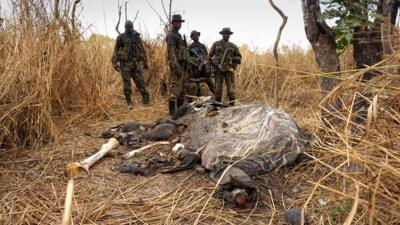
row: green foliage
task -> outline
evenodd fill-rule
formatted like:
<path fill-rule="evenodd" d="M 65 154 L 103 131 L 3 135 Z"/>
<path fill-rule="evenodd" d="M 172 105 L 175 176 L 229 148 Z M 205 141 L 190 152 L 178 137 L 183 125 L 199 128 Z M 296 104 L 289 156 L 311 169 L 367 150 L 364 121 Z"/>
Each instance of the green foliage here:
<path fill-rule="evenodd" d="M 376 17 L 376 1 L 372 0 L 321 0 L 323 11 L 319 21 L 324 21 L 328 20 L 333 21 L 335 25 L 331 26 L 336 38 L 337 49 L 339 54 L 343 53 L 348 46 L 352 43 L 354 32 L 354 28 L 360 26 L 369 26 L 373 25 Z"/>
<path fill-rule="evenodd" d="M 337 223 L 343 219 L 343 217 L 347 216 L 350 212 L 352 208 L 352 202 L 350 201 L 345 201 L 343 202 L 334 204 L 332 203 L 327 205 L 325 209 L 325 210 L 329 217 L 333 222 Z M 329 224 L 329 222 L 327 219 L 325 222 L 324 220 L 324 224 Z"/>

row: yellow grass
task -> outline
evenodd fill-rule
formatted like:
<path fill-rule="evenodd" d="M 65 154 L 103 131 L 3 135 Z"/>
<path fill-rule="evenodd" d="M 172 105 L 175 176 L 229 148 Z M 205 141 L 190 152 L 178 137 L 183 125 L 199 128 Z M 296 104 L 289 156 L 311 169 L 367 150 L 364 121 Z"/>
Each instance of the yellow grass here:
<path fill-rule="evenodd" d="M 192 224 L 198 217 L 201 224 L 282 224 L 284 210 L 291 207 L 299 207 L 317 224 L 400 224 L 400 190 L 400 88 L 398 75 L 384 74 L 367 85 L 358 83 L 356 78 L 362 71 L 346 71 L 352 69 L 351 51 L 342 57 L 342 81 L 338 89 L 330 94 L 329 98 L 340 97 L 344 104 L 342 110 L 334 113 L 339 119 L 333 124 L 324 124 L 319 121 L 320 100 L 318 84 L 319 74 L 312 52 L 292 45 L 280 48 L 279 106 L 297 119 L 302 130 L 312 133 L 312 146 L 305 152 L 312 159 L 294 167 L 256 177 L 261 192 L 256 203 L 249 209 L 237 209 L 229 207 L 221 200 L 213 198 L 208 201 L 214 185 L 204 176 L 187 172 L 174 175 L 160 175 L 146 178 L 114 173 L 108 169 L 117 159 L 106 159 L 93 169 L 92 176 L 76 179 L 73 218 L 74 224 L 125 224 L 130 223 L 167 224 Z M 99 35 L 84 40 L 75 35 L 65 36 L 61 23 L 49 20 L 50 13 L 30 7 L 17 8 L 16 19 L 8 18 L 5 29 L 0 30 L 0 76 L 0 172 L 0 224 L 54 224 L 61 220 L 66 180 L 62 174 L 65 162 L 83 159 L 88 151 L 101 145 L 102 141 L 81 136 L 86 131 L 97 133 L 118 122 L 137 120 L 144 122 L 166 116 L 165 87 L 168 77 L 163 38 L 146 41 L 150 64 L 150 70 L 146 72 L 146 84 L 152 96 L 152 106 L 146 109 L 138 105 L 134 111 L 127 112 L 122 95 L 121 78 L 113 69 L 110 62 L 114 41 Z M 260 55 L 241 47 L 244 58 L 236 79 L 238 100 L 242 104 L 251 103 L 272 104 L 274 64 L 271 51 Z M 376 95 L 368 114 L 367 127 L 354 124 L 352 120 L 351 106 L 356 94 L 368 92 Z"/>

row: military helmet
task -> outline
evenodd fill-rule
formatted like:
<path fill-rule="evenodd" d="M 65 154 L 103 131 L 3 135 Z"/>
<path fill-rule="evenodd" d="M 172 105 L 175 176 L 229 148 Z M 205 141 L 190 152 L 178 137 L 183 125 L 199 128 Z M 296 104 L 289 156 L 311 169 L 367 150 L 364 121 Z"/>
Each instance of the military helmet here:
<path fill-rule="evenodd" d="M 223 30 L 218 33 L 222 34 L 227 34 L 232 35 L 233 33 L 229 27 L 226 27 L 222 29 Z"/>
<path fill-rule="evenodd" d="M 134 30 L 133 26 L 133 22 L 129 20 L 128 19 L 125 23 L 125 30 L 130 31 Z"/>
<path fill-rule="evenodd" d="M 185 22 L 185 20 L 182 20 L 182 16 L 179 14 L 174 14 L 172 17 L 172 21 L 170 22 Z"/>
<path fill-rule="evenodd" d="M 194 37 L 192 36 L 197 35 L 200 36 L 201 34 L 201 33 L 195 30 L 193 30 L 190 35 L 190 37 Z"/>

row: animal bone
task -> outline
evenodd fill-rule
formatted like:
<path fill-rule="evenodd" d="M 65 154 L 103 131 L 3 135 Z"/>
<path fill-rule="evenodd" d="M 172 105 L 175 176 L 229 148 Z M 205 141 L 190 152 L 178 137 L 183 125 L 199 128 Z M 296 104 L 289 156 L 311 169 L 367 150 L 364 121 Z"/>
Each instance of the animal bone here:
<path fill-rule="evenodd" d="M 66 173 L 69 173 L 68 169 L 69 170 L 76 167 L 76 168 L 80 168 L 84 169 L 87 173 L 89 172 L 89 168 L 95 163 L 101 159 L 110 151 L 120 146 L 119 141 L 115 138 L 111 138 L 107 143 L 102 145 L 101 149 L 96 153 L 88 158 L 81 161 L 82 162 L 77 162 L 71 163 L 67 166 L 66 171 Z"/>
<path fill-rule="evenodd" d="M 177 144 L 173 147 L 172 151 L 175 152 L 181 149 L 184 149 L 185 147 L 183 144 L 179 143 Z"/>
<path fill-rule="evenodd" d="M 171 142 L 165 141 L 163 142 L 157 142 L 150 144 L 138 149 L 132 151 L 127 153 L 122 156 L 124 159 L 128 159 L 131 158 L 136 155 L 150 148 L 160 145 L 167 145 L 171 144 Z"/>
<path fill-rule="evenodd" d="M 66 167 L 64 172 L 68 179 L 66 194 L 65 204 L 64 208 L 64 212 L 61 224 L 64 225 L 69 225 L 71 221 L 72 208 L 74 191 L 74 177 L 79 173 L 80 169 L 84 169 L 87 172 L 89 172 L 89 168 L 96 162 L 105 156 L 111 150 L 116 148 L 120 145 L 118 140 L 112 137 L 107 143 L 102 145 L 101 149 L 95 154 L 84 160 L 80 162 L 69 163 Z"/>

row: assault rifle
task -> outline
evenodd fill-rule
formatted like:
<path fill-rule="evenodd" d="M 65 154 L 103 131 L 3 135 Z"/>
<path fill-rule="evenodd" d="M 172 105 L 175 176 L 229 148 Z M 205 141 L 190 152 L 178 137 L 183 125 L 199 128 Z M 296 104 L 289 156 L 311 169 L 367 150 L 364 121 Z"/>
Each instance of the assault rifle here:
<path fill-rule="evenodd" d="M 220 62 L 219 63 L 219 64 L 213 60 L 212 63 L 214 66 L 215 68 L 216 66 L 217 70 L 222 71 L 223 68 L 222 67 L 224 62 L 226 58 L 228 48 L 226 48 L 224 52 L 223 56 Z"/>
<path fill-rule="evenodd" d="M 189 49 L 189 51 L 195 55 L 198 60 L 199 58 L 200 63 L 198 65 L 194 63 L 191 64 L 195 64 L 193 65 L 197 66 L 198 73 L 199 72 L 201 72 L 205 64 L 205 60 L 202 56 L 198 54 L 198 52 L 193 49 Z"/>

